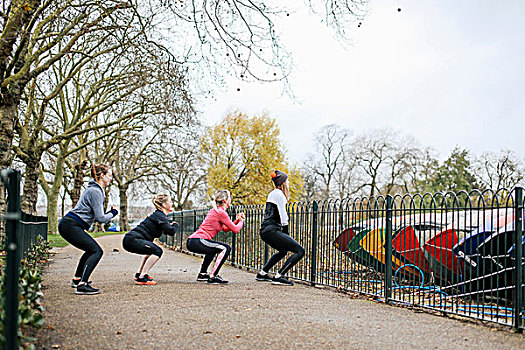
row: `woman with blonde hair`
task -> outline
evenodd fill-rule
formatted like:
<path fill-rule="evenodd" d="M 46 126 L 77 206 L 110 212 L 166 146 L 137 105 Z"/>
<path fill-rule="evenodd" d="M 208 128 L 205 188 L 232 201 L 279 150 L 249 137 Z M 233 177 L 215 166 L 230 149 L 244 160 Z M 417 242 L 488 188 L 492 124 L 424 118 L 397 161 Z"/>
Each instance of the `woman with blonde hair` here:
<path fill-rule="evenodd" d="M 205 255 L 200 271 L 197 277 L 197 281 L 206 281 L 211 284 L 224 284 L 229 282 L 219 277 L 219 272 L 230 253 L 231 247 L 225 243 L 212 240 L 218 232 L 222 231 L 226 232 L 230 231 L 237 233 L 241 230 L 245 218 L 244 213 L 237 214 L 236 219 L 233 223 L 226 211 L 231 205 L 231 196 L 229 190 L 219 190 L 214 197 L 213 208 L 208 212 L 204 220 L 196 232 L 189 236 L 187 243 L 188 250 L 192 252 Z M 210 274 L 207 271 L 210 264 L 217 254 L 215 263 Z"/>
<path fill-rule="evenodd" d="M 110 212 L 104 212 L 104 203 L 105 195 L 104 188 L 107 187 L 112 180 L 112 170 L 110 166 L 106 164 L 92 164 L 91 169 L 91 174 L 93 179 L 89 181 L 87 189 L 81 195 L 75 207 L 64 216 L 60 221 L 58 227 L 59 233 L 68 243 L 77 248 L 85 251 L 79 261 L 71 286 L 76 289 L 75 294 L 86 295 L 98 294 L 99 290 L 90 285 L 89 277 L 102 257 L 103 252 L 99 244 L 86 232 L 94 222 L 104 223 L 110 220 L 118 214 L 117 209 L 112 205 Z"/>
<path fill-rule="evenodd" d="M 122 246 L 126 251 L 137 254 L 144 255 L 141 266 L 135 276 L 135 283 L 139 285 L 154 285 L 158 284 L 148 275 L 150 270 L 157 262 L 163 254 L 163 250 L 152 241 L 156 238 L 159 238 L 163 233 L 172 236 L 177 232 L 178 223 L 174 222 L 170 224 L 167 215 L 173 211 L 173 204 L 168 194 L 157 194 L 152 200 L 156 210 L 138 225 L 126 234 L 123 239 Z"/>
<path fill-rule="evenodd" d="M 266 204 L 263 222 L 260 229 L 260 236 L 262 240 L 277 251 L 268 261 L 256 277 L 256 281 L 268 281 L 274 284 L 291 286 L 295 284 L 284 275 L 304 257 L 305 251 L 303 247 L 289 235 L 288 224 L 288 217 L 286 209 L 289 193 L 288 176 L 283 172 L 276 170 L 271 172 L 270 176 L 276 188 L 268 195 Z M 272 279 L 268 273 L 276 264 L 286 256 L 289 251 L 293 253 L 285 262 Z"/>

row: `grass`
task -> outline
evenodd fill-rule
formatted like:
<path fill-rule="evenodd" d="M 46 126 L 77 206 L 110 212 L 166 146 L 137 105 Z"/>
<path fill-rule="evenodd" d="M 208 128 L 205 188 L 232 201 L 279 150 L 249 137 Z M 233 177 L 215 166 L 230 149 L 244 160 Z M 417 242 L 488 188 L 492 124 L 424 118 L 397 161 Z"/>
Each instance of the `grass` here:
<path fill-rule="evenodd" d="M 70 244 L 62 238 L 59 234 L 49 234 L 48 236 L 48 240 L 50 243 L 52 247 L 64 247 Z M 109 231 L 107 232 L 97 232 L 89 233 L 93 238 L 110 235 L 114 235 L 126 233 L 124 232 L 117 232 Z"/>

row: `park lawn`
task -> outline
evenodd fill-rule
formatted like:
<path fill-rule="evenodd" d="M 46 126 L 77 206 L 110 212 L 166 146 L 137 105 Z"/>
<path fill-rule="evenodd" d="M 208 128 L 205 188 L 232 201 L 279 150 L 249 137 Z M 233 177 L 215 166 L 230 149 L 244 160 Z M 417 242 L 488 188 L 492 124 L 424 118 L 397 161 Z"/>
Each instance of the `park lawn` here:
<path fill-rule="evenodd" d="M 51 234 L 47 236 L 50 243 L 52 248 L 53 247 L 64 247 L 68 245 L 69 243 L 62 238 L 59 234 Z M 89 233 L 93 238 L 110 235 L 114 235 L 123 234 L 126 232 L 120 232 L 108 231 L 106 232 L 99 232 Z"/>

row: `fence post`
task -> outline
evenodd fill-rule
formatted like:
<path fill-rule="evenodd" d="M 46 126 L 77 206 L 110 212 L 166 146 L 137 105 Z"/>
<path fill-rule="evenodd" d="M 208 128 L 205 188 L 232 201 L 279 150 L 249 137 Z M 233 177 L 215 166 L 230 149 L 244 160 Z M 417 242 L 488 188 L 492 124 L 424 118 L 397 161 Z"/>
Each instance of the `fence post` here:
<path fill-rule="evenodd" d="M 522 244 L 523 224 L 522 220 L 523 216 L 523 188 L 519 187 L 515 187 L 515 240 L 516 263 L 515 276 L 516 286 L 514 302 L 515 307 L 514 320 L 514 327 L 517 332 L 522 333 L 523 329 L 522 310 L 525 306 L 523 300 L 524 296 L 522 286 L 523 282 L 522 249 Z"/>
<path fill-rule="evenodd" d="M 230 257 L 232 265 L 235 266 L 235 256 L 236 248 L 235 250 L 236 242 L 236 233 L 232 231 L 232 239 L 231 252 Z M 232 206 L 231 213 L 232 211 L 232 218 L 235 218 L 237 214 L 236 206 Z"/>
<path fill-rule="evenodd" d="M 313 204 L 312 228 L 312 236 L 311 259 L 311 264 L 310 279 L 312 287 L 316 284 L 316 271 L 317 265 L 316 267 L 317 255 L 317 233 L 318 211 L 318 205 L 317 201 L 314 201 Z"/>
<path fill-rule="evenodd" d="M 385 240 L 384 244 L 385 250 L 385 294 L 384 296 L 387 303 L 390 301 L 392 294 L 392 205 L 393 199 L 391 195 L 387 195 L 386 200 L 386 223 Z"/>
<path fill-rule="evenodd" d="M 6 288 L 5 311 L 6 315 L 4 328 L 6 337 L 5 341 L 6 349 L 18 349 L 18 302 L 19 286 L 18 287 L 19 278 L 20 250 L 18 244 L 18 233 L 20 229 L 20 218 L 21 214 L 20 197 L 20 171 L 7 170 L 2 172 L 2 177 L 7 176 L 6 186 L 8 194 L 6 216 L 5 214 L 6 224 Z"/>
<path fill-rule="evenodd" d="M 181 222 L 179 236 L 180 246 L 179 251 L 182 252 L 183 250 L 183 246 L 182 239 L 183 241 L 184 223 L 184 217 L 183 212 L 185 211 L 181 209 L 181 213 L 180 211 L 181 217 Z"/>

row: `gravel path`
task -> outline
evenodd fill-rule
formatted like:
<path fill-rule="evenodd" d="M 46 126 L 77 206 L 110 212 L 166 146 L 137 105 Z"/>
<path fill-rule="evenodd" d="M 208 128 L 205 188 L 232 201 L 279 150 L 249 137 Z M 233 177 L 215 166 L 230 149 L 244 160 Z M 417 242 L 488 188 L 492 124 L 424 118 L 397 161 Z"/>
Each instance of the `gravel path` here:
<path fill-rule="evenodd" d="M 92 276 L 94 286 L 101 289 L 101 293 L 93 296 L 77 296 L 69 284 L 81 252 L 71 246 L 57 249 L 44 275 L 45 313 L 46 327 L 36 332 L 39 342 L 36 349 L 299 349 L 452 349 L 525 349 L 525 335 L 514 334 L 510 330 L 476 324 L 390 306 L 337 293 L 330 289 L 322 289 L 300 284 L 290 287 L 255 281 L 253 273 L 224 265 L 221 275 L 231 282 L 227 285 L 209 285 L 195 280 L 201 262 L 200 258 L 167 250 L 151 272 L 159 283 L 155 286 L 137 286 L 132 279 L 141 260 L 140 256 L 125 252 L 121 245 L 122 236 L 106 236 L 97 239 L 104 249 L 105 254 Z"/>

